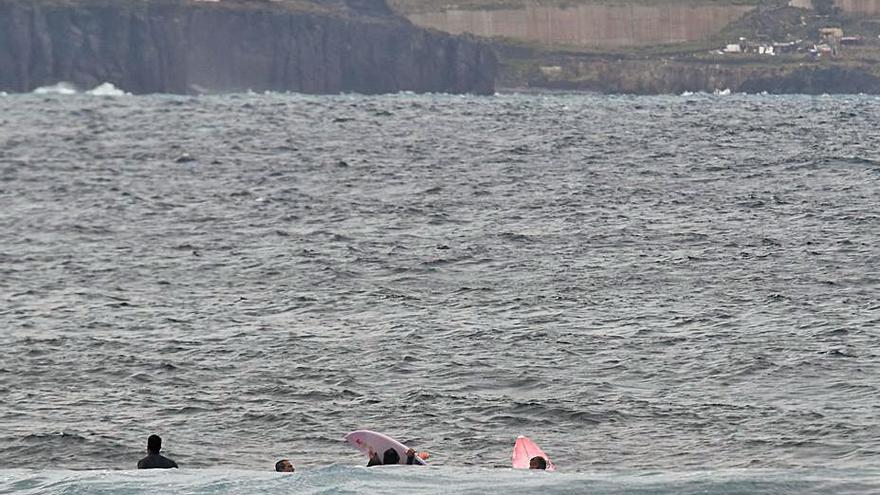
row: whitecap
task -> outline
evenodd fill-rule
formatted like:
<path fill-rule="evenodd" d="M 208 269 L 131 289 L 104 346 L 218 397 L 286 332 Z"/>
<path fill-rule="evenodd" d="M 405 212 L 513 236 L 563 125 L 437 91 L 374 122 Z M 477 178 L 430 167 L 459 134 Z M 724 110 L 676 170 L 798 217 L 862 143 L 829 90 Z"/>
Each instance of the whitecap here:
<path fill-rule="evenodd" d="M 122 96 L 129 95 L 132 93 L 128 93 L 118 88 L 111 83 L 105 82 L 86 92 L 86 94 L 95 96 Z"/>
<path fill-rule="evenodd" d="M 65 95 L 73 95 L 78 93 L 77 88 L 72 83 L 66 82 L 60 82 L 54 85 L 38 87 L 32 92 L 35 94 L 44 95 L 48 94 Z"/>

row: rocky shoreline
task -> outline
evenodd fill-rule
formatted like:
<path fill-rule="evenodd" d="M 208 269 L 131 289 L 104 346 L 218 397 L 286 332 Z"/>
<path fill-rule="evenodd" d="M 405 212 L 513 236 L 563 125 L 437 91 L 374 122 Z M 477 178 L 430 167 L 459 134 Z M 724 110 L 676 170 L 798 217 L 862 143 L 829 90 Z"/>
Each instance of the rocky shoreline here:
<path fill-rule="evenodd" d="M 842 60 L 809 61 L 796 59 L 752 60 L 671 59 L 663 58 L 630 59 L 608 56 L 597 56 L 582 58 L 543 59 L 530 63 L 512 63 L 502 55 L 502 63 L 497 86 L 501 88 L 528 88 L 534 90 L 564 90 L 585 91 L 610 94 L 680 94 L 686 92 L 706 92 L 727 91 L 747 93 L 798 94 L 880 94 L 880 76 L 873 69 L 876 65 L 864 61 Z"/>

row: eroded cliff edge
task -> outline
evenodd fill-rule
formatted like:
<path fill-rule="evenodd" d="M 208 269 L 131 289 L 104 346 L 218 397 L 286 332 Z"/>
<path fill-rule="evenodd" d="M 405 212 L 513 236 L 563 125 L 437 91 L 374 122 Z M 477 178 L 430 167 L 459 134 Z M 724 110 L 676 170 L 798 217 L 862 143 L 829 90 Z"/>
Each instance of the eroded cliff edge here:
<path fill-rule="evenodd" d="M 107 81 L 131 93 L 184 93 L 255 90 L 290 91 L 309 93 L 358 92 L 368 94 L 404 91 L 490 94 L 494 91 L 497 63 L 493 49 L 472 39 L 423 30 L 391 12 L 383 0 L 224 1 L 214 2 L 187 0 L 36 0 L 0 0 L 0 90 L 23 92 L 64 80 L 88 88 Z"/>

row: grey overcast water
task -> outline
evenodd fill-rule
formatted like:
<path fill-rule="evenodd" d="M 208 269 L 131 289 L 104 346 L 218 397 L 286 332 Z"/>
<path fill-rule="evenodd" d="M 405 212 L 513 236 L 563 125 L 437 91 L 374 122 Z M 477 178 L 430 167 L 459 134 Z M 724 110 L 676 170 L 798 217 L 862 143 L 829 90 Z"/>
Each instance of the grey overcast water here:
<path fill-rule="evenodd" d="M 137 493 L 157 482 L 142 473 L 78 470 L 133 470 L 150 433 L 165 438 L 165 452 L 184 468 L 167 482 L 190 494 L 241 491 L 285 493 L 285 481 L 268 472 L 278 458 L 290 457 L 300 473 L 301 490 L 532 491 L 577 493 L 870 493 L 880 491 L 880 100 L 868 96 L 732 96 L 609 97 L 584 95 L 178 96 L 0 95 L 0 492 L 103 493 L 98 478 L 115 475 L 106 493 Z M 431 454 L 432 467 L 422 471 L 364 470 L 365 458 L 341 441 L 344 433 L 361 427 L 384 432 Z M 528 434 L 552 456 L 559 473 L 507 471 L 514 437 Z"/>

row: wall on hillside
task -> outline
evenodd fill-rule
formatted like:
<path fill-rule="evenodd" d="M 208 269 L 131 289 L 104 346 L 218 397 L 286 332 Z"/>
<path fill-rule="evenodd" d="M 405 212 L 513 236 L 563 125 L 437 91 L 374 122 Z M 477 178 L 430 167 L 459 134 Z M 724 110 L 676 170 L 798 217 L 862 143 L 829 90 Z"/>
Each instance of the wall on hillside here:
<path fill-rule="evenodd" d="M 834 4 L 846 13 L 874 15 L 880 14 L 880 0 L 836 0 Z"/>
<path fill-rule="evenodd" d="M 519 9 L 477 10 L 450 10 L 442 12 L 414 13 L 406 15 L 415 24 L 451 33 L 468 33 L 488 37 L 503 37 L 552 44 L 563 44 L 584 47 L 623 47 L 684 42 L 703 39 L 716 33 L 751 10 L 750 6 L 677 4 L 655 5 L 617 5 L 597 3 L 579 5 L 566 8 L 533 6 Z"/>
<path fill-rule="evenodd" d="M 839 8 L 845 13 L 853 14 L 876 15 L 880 15 L 880 0 L 835 0 L 835 6 Z M 792 7 L 808 9 L 813 9 L 814 7 L 812 0 L 790 0 L 788 5 Z"/>

